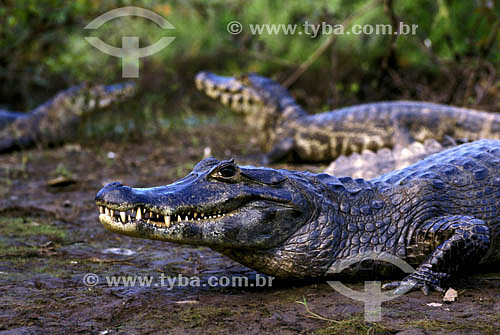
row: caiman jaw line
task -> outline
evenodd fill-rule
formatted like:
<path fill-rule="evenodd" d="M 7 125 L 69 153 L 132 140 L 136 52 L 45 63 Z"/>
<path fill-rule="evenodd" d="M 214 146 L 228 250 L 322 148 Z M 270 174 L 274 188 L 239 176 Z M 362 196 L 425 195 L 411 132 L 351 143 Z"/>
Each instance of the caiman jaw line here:
<path fill-rule="evenodd" d="M 185 223 L 194 222 L 202 223 L 202 221 L 212 220 L 213 221 L 228 216 L 233 216 L 236 211 L 227 212 L 220 210 L 209 213 L 190 211 L 183 213 L 168 215 L 157 213 L 140 206 L 125 211 L 121 211 L 109 208 L 105 205 L 100 204 L 98 206 L 100 214 L 107 217 L 108 221 L 112 220 L 113 223 L 127 224 L 140 222 L 163 228 L 168 228 L 181 222 Z"/>

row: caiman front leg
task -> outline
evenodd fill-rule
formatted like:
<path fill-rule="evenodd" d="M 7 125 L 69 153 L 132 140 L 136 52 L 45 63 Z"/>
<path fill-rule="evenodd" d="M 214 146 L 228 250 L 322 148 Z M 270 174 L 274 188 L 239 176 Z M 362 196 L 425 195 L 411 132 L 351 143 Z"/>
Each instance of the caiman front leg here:
<path fill-rule="evenodd" d="M 406 292 L 410 286 L 412 290 L 421 289 L 426 296 L 430 290 L 444 291 L 443 286 L 456 274 L 476 265 L 486 254 L 490 245 L 490 230 L 484 221 L 468 216 L 444 216 L 428 220 L 415 234 L 412 245 L 408 248 L 408 257 L 427 254 L 428 249 L 433 246 L 433 242 L 442 241 L 418 267 L 415 272 L 409 275 L 401 281 L 388 283 L 383 285 L 384 289 L 396 288 L 395 294 Z"/>

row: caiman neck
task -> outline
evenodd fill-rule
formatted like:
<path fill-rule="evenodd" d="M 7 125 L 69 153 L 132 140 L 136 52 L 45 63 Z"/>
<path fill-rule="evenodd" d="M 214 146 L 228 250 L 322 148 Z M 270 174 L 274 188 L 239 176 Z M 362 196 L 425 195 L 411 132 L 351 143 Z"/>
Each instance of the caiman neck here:
<path fill-rule="evenodd" d="M 280 98 L 278 104 L 278 109 L 279 109 L 278 113 L 279 117 L 278 118 L 280 123 L 299 118 L 308 115 L 308 114 L 295 100 L 295 99 L 288 95 Z"/>
<path fill-rule="evenodd" d="M 292 121 L 308 115 L 306 111 L 301 108 L 291 96 L 287 95 L 286 96 L 279 98 L 277 102 L 271 103 L 268 104 L 257 113 L 247 115 L 247 123 L 258 129 L 259 138 L 259 142 L 263 144 L 263 148 L 267 151 L 271 149 L 277 138 L 284 138 L 291 134 L 283 134 L 287 132 Z"/>
<path fill-rule="evenodd" d="M 384 206 L 382 199 L 382 191 L 371 182 L 362 179 L 340 178 L 325 174 L 300 173 L 297 177 L 298 184 L 305 180 L 309 183 L 309 191 L 312 185 L 315 190 L 312 201 L 315 205 L 310 218 L 282 244 L 271 249 L 259 250 L 218 250 L 234 260 L 264 273 L 273 275 L 278 278 L 296 278 L 300 279 L 325 276 L 332 263 L 346 252 L 350 252 L 348 240 L 352 235 L 355 241 L 360 239 L 358 235 L 360 225 L 368 226 L 375 225 L 378 220 L 383 220 L 382 210 Z"/>

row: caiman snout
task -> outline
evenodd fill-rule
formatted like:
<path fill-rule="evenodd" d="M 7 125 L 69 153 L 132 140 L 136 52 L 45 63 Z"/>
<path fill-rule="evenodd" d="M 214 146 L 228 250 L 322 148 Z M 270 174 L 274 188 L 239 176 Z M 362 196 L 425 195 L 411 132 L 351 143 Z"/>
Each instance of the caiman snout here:
<path fill-rule="evenodd" d="M 120 192 L 117 188 L 124 187 L 122 183 L 118 182 L 113 182 L 105 185 L 97 194 L 95 198 L 95 201 L 107 202 L 111 202 L 112 203 L 117 202 L 115 198 L 115 201 L 113 201 L 113 197 L 116 197 Z"/>
<path fill-rule="evenodd" d="M 106 206 L 112 209 L 119 210 L 126 210 L 148 202 L 149 197 L 148 192 L 141 191 L 144 189 L 139 189 L 126 186 L 119 182 L 114 182 L 106 185 L 97 193 L 95 200 L 98 205 Z"/>

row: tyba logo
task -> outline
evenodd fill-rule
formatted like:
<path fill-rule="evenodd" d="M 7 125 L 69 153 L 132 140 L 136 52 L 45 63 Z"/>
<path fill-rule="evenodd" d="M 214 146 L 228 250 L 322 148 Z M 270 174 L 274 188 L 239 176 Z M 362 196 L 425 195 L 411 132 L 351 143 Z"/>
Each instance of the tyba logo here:
<path fill-rule="evenodd" d="M 360 301 L 364 302 L 364 311 L 365 321 L 374 322 L 381 321 L 381 304 L 382 302 L 394 299 L 410 290 L 415 284 L 408 285 L 403 290 L 394 290 L 386 292 L 381 292 L 381 282 L 377 281 L 365 281 L 365 289 L 363 293 L 349 288 L 344 285 L 339 281 L 328 281 L 329 285 L 341 294 L 354 300 Z M 386 262 L 395 265 L 406 273 L 413 273 L 415 270 L 407 263 L 401 259 L 391 254 L 382 252 L 364 252 L 345 258 L 334 263 L 326 273 L 332 274 L 336 274 L 340 273 L 345 269 L 365 261 Z"/>
<path fill-rule="evenodd" d="M 84 37 L 92 46 L 105 53 L 117 57 L 122 58 L 122 78 L 139 78 L 139 59 L 156 53 L 160 51 L 170 44 L 176 37 L 163 37 L 155 43 L 147 47 L 139 48 L 139 37 L 122 37 L 122 48 L 115 47 L 107 44 L 97 37 Z M 163 29 L 176 29 L 173 25 L 161 16 L 149 10 L 143 8 L 128 6 L 109 11 L 96 18 L 83 29 L 97 29 L 106 22 L 119 17 L 128 16 L 137 16 L 146 18 L 156 23 Z"/>

